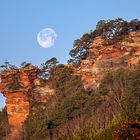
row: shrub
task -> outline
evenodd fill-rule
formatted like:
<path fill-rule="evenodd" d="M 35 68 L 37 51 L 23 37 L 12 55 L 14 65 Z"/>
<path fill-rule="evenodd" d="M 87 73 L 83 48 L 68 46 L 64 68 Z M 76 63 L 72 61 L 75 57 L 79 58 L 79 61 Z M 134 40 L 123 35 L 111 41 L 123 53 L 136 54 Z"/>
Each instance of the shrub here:
<path fill-rule="evenodd" d="M 8 135 L 9 131 L 9 125 L 8 121 L 6 108 L 4 108 L 4 110 L 3 108 L 1 112 L 0 110 L 0 139 L 3 140 L 4 140 L 7 135 Z"/>
<path fill-rule="evenodd" d="M 41 114 L 36 115 L 38 114 L 34 115 L 32 115 L 28 116 L 27 120 L 25 122 L 25 128 L 24 135 L 25 139 L 30 140 L 37 140 L 41 139 L 40 140 L 47 137 L 48 135 L 48 121 L 46 117 L 41 115 Z"/>

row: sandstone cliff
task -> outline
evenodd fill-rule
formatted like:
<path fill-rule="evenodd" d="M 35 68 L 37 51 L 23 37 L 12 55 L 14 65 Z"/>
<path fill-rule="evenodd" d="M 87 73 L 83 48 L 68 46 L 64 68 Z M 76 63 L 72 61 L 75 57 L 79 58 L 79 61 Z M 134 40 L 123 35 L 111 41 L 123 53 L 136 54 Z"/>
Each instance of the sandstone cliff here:
<path fill-rule="evenodd" d="M 7 140 L 19 139 L 23 129 L 22 127 L 25 120 L 29 113 L 30 105 L 28 96 L 32 93 L 30 92 L 34 86 L 34 80 L 36 79 L 37 75 L 37 70 L 33 68 L 28 68 L 30 69 L 24 69 L 6 70 L 1 72 L 1 90 L 2 94 L 6 97 L 6 106 L 8 115 L 8 119 L 10 127 L 10 133 L 8 137 L 7 136 Z"/>
<path fill-rule="evenodd" d="M 99 85 L 99 82 L 102 78 L 104 74 L 110 71 L 113 71 L 121 68 L 128 69 L 132 69 L 139 63 L 140 57 L 140 31 L 136 31 L 138 32 L 132 32 L 128 35 L 124 36 L 123 40 L 117 42 L 112 44 L 107 44 L 107 42 L 103 39 L 99 37 L 94 39 L 92 44 L 89 48 L 88 53 L 86 60 L 82 60 L 80 66 L 75 70 L 77 74 L 81 75 L 84 82 L 84 87 L 87 88 L 91 86 L 94 86 Z"/>
<path fill-rule="evenodd" d="M 38 78 L 37 77 L 38 73 L 38 69 L 37 69 L 34 67 L 29 67 L 27 68 L 22 68 L 10 70 L 5 70 L 1 72 L 1 79 L 0 90 L 2 93 L 6 98 L 6 105 L 8 116 L 8 120 L 10 128 L 10 133 L 6 139 L 7 140 L 17 140 L 21 139 L 23 130 L 23 124 L 29 114 L 32 109 L 33 111 L 34 104 L 36 104 L 46 102 L 47 99 L 49 95 L 49 93 L 52 94 L 53 90 L 50 89 L 45 87 L 45 91 L 41 88 L 37 89 L 40 84 L 40 82 Z"/>

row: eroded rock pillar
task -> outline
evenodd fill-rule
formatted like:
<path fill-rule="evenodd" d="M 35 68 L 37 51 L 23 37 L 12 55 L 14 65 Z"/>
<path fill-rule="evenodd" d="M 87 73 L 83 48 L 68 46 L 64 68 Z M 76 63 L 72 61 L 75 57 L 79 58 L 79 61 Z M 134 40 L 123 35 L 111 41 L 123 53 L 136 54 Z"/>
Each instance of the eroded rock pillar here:
<path fill-rule="evenodd" d="M 37 74 L 38 72 L 36 68 L 32 67 L 28 68 L 24 68 L 13 70 L 6 70 L 1 72 L 1 82 L 0 89 L 2 93 L 6 98 L 6 106 L 8 115 L 8 119 L 10 128 L 10 133 L 7 138 L 6 140 L 18 140 L 22 139 L 23 125 L 23 124 L 27 117 L 29 113 L 30 104 L 29 99 L 30 94 L 31 96 L 31 92 L 34 87 L 34 80 L 37 79 Z"/>

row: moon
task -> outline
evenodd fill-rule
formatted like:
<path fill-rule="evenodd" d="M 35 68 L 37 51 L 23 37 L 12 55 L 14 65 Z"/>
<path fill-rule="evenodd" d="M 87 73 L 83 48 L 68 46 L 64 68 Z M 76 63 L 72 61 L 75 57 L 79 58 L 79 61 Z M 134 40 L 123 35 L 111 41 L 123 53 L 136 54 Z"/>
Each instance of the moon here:
<path fill-rule="evenodd" d="M 57 36 L 56 32 L 51 28 L 45 28 L 41 30 L 37 35 L 37 40 L 40 46 L 44 48 L 49 48 L 53 46 Z"/>

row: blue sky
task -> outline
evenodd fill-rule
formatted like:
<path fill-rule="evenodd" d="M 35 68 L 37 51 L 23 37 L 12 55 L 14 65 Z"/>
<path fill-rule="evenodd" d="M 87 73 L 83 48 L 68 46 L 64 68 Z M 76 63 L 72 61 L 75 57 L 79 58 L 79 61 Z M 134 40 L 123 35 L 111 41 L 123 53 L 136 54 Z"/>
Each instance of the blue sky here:
<path fill-rule="evenodd" d="M 72 47 L 73 41 L 92 29 L 94 29 L 97 22 L 102 19 L 114 19 L 119 17 L 126 20 L 130 20 L 136 18 L 140 19 L 140 0 L 0 0 L 0 64 L 7 60 L 16 65 L 18 65 L 24 61 L 30 62 L 36 65 L 38 65 L 50 58 L 55 56 L 62 63 L 66 63 L 69 57 L 68 53 Z M 36 40 L 37 34 L 40 30 L 47 27 L 52 28 L 56 31 L 57 35 L 57 39 L 53 47 L 47 49 L 40 47 Z M 0 106 L 4 106 L 4 100 L 1 94 L 0 97 Z"/>

